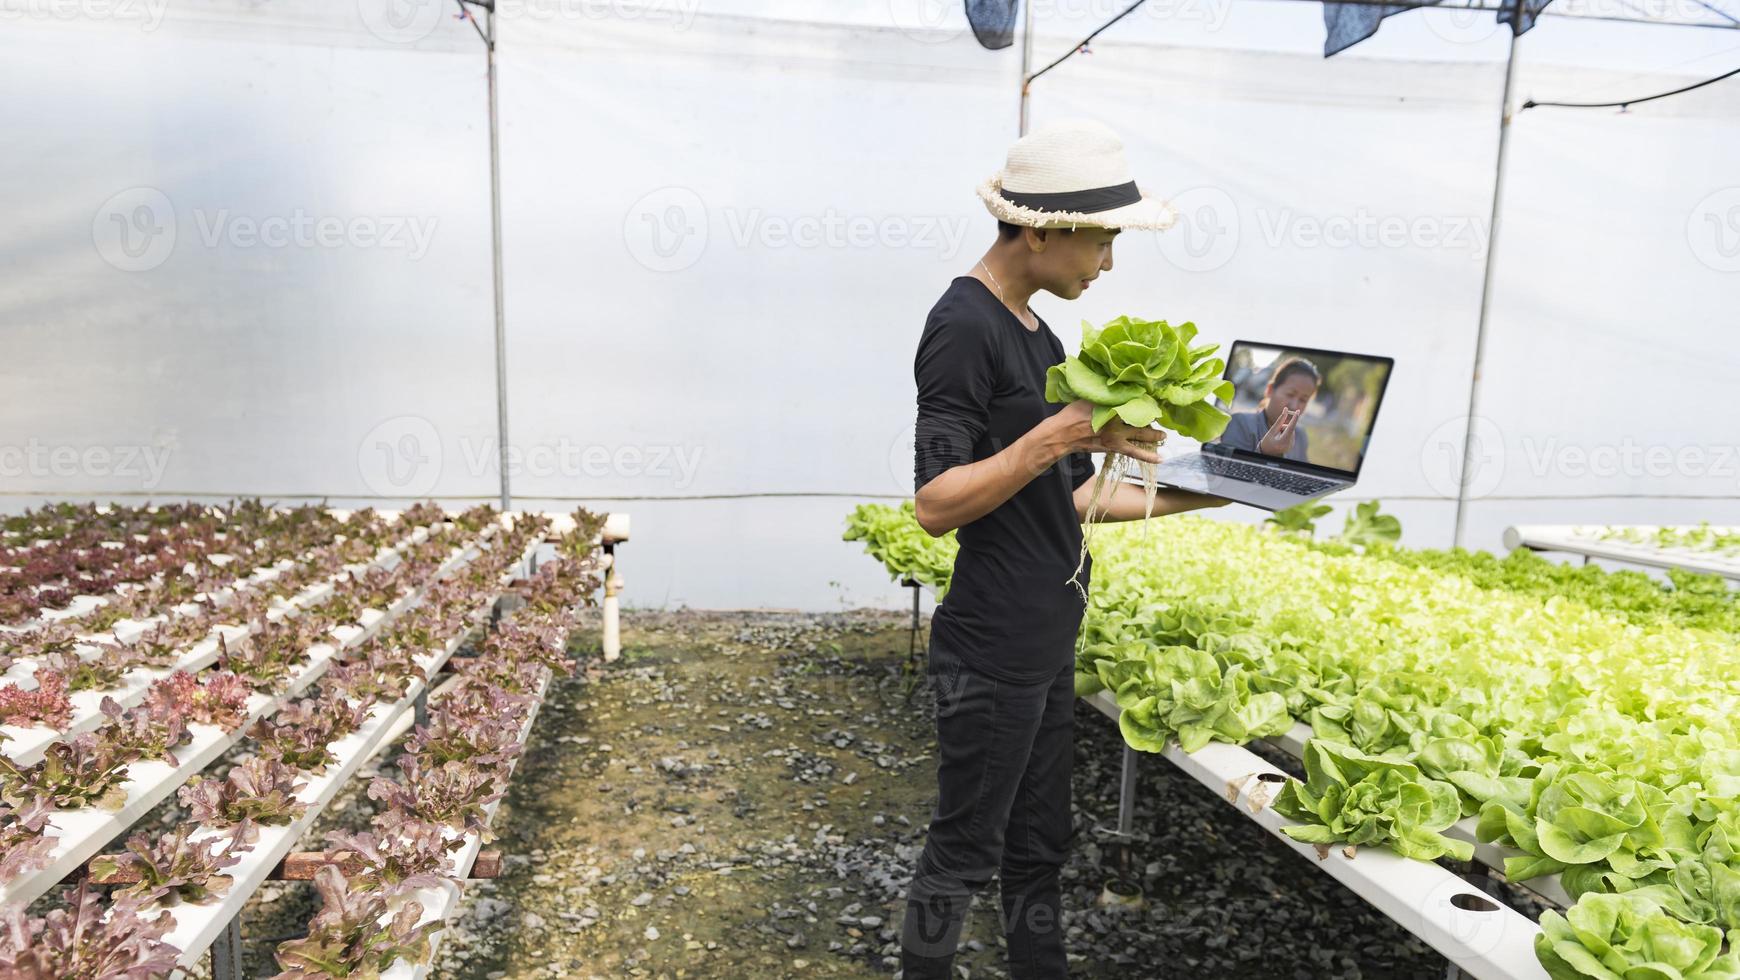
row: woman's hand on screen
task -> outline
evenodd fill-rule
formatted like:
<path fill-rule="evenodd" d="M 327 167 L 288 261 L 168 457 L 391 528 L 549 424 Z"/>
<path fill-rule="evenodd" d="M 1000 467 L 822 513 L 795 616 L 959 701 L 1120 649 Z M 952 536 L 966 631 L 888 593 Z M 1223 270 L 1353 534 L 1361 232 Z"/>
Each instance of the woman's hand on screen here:
<path fill-rule="evenodd" d="M 1284 408 L 1275 423 L 1258 443 L 1258 450 L 1266 455 L 1277 456 L 1285 456 L 1293 446 L 1297 420 L 1300 415 L 1300 411 Z"/>

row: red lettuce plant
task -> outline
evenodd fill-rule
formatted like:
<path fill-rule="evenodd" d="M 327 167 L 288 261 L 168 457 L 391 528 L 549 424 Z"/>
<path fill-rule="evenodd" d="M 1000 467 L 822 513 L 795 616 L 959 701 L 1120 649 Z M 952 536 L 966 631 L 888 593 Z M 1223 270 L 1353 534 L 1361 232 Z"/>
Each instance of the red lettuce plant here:
<path fill-rule="evenodd" d="M 111 697 L 104 697 L 99 708 L 110 721 L 103 733 L 108 740 L 122 749 L 136 753 L 140 758 L 161 761 L 177 767 L 180 763 L 172 750 L 192 740 L 182 713 L 163 703 L 143 703 L 130 710 L 125 710 Z"/>
<path fill-rule="evenodd" d="M 70 909 L 54 909 L 41 918 L 27 917 L 23 903 L 14 903 L 2 912 L 4 928 L 0 930 L 0 980 L 156 980 L 175 971 L 180 950 L 162 938 L 175 926 L 172 916 L 166 914 L 148 918 L 140 915 L 141 907 L 136 901 L 124 899 L 107 908 L 85 881 L 70 896 Z"/>
<path fill-rule="evenodd" d="M 0 797 L 16 808 L 44 798 L 58 809 L 79 809 L 91 807 L 112 811 L 119 810 L 125 805 L 127 794 L 123 786 L 130 762 L 138 758 L 137 752 L 108 740 L 100 734 L 86 732 L 49 745 L 42 760 L 32 766 L 22 767 L 0 755 Z"/>
<path fill-rule="evenodd" d="M 234 827 L 228 836 L 236 845 L 250 845 L 258 840 L 259 825 L 288 825 L 301 816 L 308 806 L 294 798 L 307 784 L 298 781 L 299 771 L 274 759 L 256 758 L 234 766 L 225 779 L 196 778 L 178 791 L 178 800 L 190 809 L 190 819 L 219 828 Z"/>
<path fill-rule="evenodd" d="M 540 664 L 534 662 L 522 663 L 509 663 L 498 657 L 485 655 L 454 663 L 455 672 L 465 677 L 467 682 L 498 687 L 510 693 L 521 694 L 530 694 L 536 691 L 548 675 L 548 670 Z"/>
<path fill-rule="evenodd" d="M 38 674 L 45 670 L 58 674 L 65 679 L 66 690 L 70 693 L 86 690 L 107 690 L 120 686 L 123 677 L 140 663 L 132 648 L 122 645 L 105 645 L 92 655 L 86 656 L 76 652 L 56 652 L 46 656 Z"/>
<path fill-rule="evenodd" d="M 300 654 L 293 660 L 286 656 L 281 646 L 265 643 L 255 642 L 252 636 L 239 640 L 233 648 L 220 635 L 218 664 L 220 668 L 242 678 L 253 690 L 265 693 L 273 692 L 285 685 L 294 664 L 300 661 Z"/>
<path fill-rule="evenodd" d="M 145 703 L 151 710 L 178 713 L 189 722 L 216 725 L 228 731 L 240 727 L 247 715 L 246 703 L 251 690 L 247 681 L 235 674 L 223 671 L 208 672 L 200 679 L 184 671 L 177 672 L 154 683 L 146 694 Z"/>
<path fill-rule="evenodd" d="M 375 819 L 373 831 L 361 833 L 329 832 L 325 839 L 337 849 L 331 857 L 338 862 L 356 859 L 362 868 L 349 878 L 353 887 L 359 890 L 382 889 L 386 893 L 433 886 L 450 879 L 454 869 L 452 853 L 464 846 L 464 839 L 447 833 L 441 825 L 422 821 L 396 810 L 387 810 Z"/>
<path fill-rule="evenodd" d="M 418 725 L 406 742 L 405 751 L 418 757 L 425 768 L 452 762 L 465 762 L 475 766 L 499 766 L 518 755 L 522 747 L 520 740 L 521 719 L 510 712 L 479 717 L 456 716 L 443 711 L 434 714 L 428 726 Z"/>
<path fill-rule="evenodd" d="M 208 637 L 215 623 L 215 617 L 208 612 L 184 617 L 175 617 L 154 626 L 139 635 L 130 643 L 138 663 L 155 667 L 169 667 L 179 662 L 187 649 Z"/>
<path fill-rule="evenodd" d="M 368 708 L 386 699 L 396 700 L 398 696 L 397 690 L 389 679 L 377 675 L 366 661 L 334 665 L 328 669 L 320 680 L 321 695 L 348 698 Z"/>
<path fill-rule="evenodd" d="M 233 883 L 232 876 L 221 873 L 223 869 L 241 861 L 234 848 L 218 849 L 221 838 L 189 839 L 197 827 L 184 825 L 153 840 L 140 833 L 128 838 L 125 853 L 100 857 L 91 863 L 91 873 L 101 880 L 124 870 L 137 870 L 140 881 L 118 890 L 117 896 L 135 898 L 145 905 L 171 907 L 185 901 L 196 905 L 225 896 Z"/>
<path fill-rule="evenodd" d="M 53 808 L 46 799 L 38 798 L 18 807 L 0 806 L 0 881 L 10 882 L 20 876 L 48 866 L 57 836 L 46 833 L 47 820 Z"/>
<path fill-rule="evenodd" d="M 501 771 L 494 767 L 481 767 L 462 762 L 449 762 L 436 766 L 424 766 L 416 756 L 405 756 L 397 760 L 404 782 L 385 777 L 375 777 L 368 790 L 368 796 L 417 819 L 477 834 L 486 842 L 494 839 L 487 822 L 486 806 L 506 795 Z"/>
<path fill-rule="evenodd" d="M 324 906 L 311 921 L 309 936 L 279 945 L 276 956 L 282 971 L 272 980 L 314 980 L 318 978 L 348 978 L 373 980 L 400 958 L 416 964 L 428 959 L 431 951 L 429 936 L 440 928 L 440 922 L 418 925 L 424 911 L 421 904 L 411 899 L 393 910 L 383 892 L 354 890 L 336 865 L 325 865 L 316 874 L 314 883 Z"/>
<path fill-rule="evenodd" d="M 64 675 L 51 669 L 39 668 L 35 674 L 37 686 L 29 691 L 12 684 L 0 689 L 0 723 L 22 726 L 44 726 L 56 729 L 64 729 L 71 721 L 71 704 L 67 697 L 67 680 Z"/>
<path fill-rule="evenodd" d="M 256 740 L 262 756 L 274 759 L 305 772 L 321 774 L 336 758 L 329 745 L 359 729 L 369 714 L 369 706 L 351 703 L 336 693 L 328 692 L 316 697 L 302 699 L 285 706 L 273 716 L 261 719 L 248 732 Z"/>
<path fill-rule="evenodd" d="M 439 715 L 455 725 L 480 725 L 491 719 L 512 717 L 516 725 L 521 723 L 526 713 L 537 700 L 534 695 L 509 692 L 491 685 L 466 678 L 442 697 L 439 702 Z"/>
<path fill-rule="evenodd" d="M 501 624 L 485 643 L 482 653 L 485 658 L 494 656 L 513 664 L 536 663 L 562 673 L 571 673 L 576 662 L 567 657 L 565 647 L 569 628 L 566 624 L 539 621 L 534 617 L 526 617 L 527 621 Z"/>

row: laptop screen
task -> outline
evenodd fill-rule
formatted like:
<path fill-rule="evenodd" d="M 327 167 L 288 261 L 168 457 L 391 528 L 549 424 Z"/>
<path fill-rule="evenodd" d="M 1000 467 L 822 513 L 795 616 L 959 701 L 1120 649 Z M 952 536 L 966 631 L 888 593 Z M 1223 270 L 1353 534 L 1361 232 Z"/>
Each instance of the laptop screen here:
<path fill-rule="evenodd" d="M 1234 384 L 1235 392 L 1228 429 L 1210 446 L 1304 463 L 1353 476 L 1358 475 L 1393 364 L 1390 358 L 1237 341 L 1230 350 L 1225 377 Z M 1293 417 L 1297 420 L 1288 432 L 1277 424 Z"/>

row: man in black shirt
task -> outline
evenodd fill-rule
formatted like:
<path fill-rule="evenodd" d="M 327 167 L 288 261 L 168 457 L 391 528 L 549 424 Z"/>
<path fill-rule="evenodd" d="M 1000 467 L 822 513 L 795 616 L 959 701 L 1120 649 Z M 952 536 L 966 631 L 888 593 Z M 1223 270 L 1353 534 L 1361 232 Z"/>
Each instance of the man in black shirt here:
<path fill-rule="evenodd" d="M 978 190 L 999 223 L 998 240 L 968 275 L 954 280 L 930 312 L 917 351 L 916 516 L 927 532 L 938 536 L 958 527 L 960 547 L 948 595 L 933 617 L 928 669 L 937 701 L 939 801 L 909 894 L 902 935 L 905 980 L 948 977 L 970 898 L 998 873 L 1012 976 L 1018 980 L 1066 978 L 1058 873 L 1070 839 L 1074 645 L 1085 604 L 1072 579 L 1081 556 L 1082 526 L 1093 490 L 1093 452 L 1114 452 L 1155 463 L 1162 431 L 1129 427 L 1115 418 L 1094 433 L 1089 403 L 1053 404 L 1045 400 L 1045 372 L 1066 357 L 1061 342 L 1027 304 L 1039 289 L 1073 300 L 1112 265 L 1112 243 L 1121 228 L 1162 229 L 1175 219 L 1171 206 L 1136 191 L 1117 136 L 1101 125 L 1083 122 L 1054 125 L 1023 138 L 1011 149 L 1005 169 Z M 1095 520 L 1140 520 L 1148 509 L 1140 486 L 1106 482 Z M 1158 515 L 1225 503 L 1184 491 L 1162 489 L 1152 511 Z M 1084 566 L 1076 580 L 1087 588 L 1091 568 Z"/>

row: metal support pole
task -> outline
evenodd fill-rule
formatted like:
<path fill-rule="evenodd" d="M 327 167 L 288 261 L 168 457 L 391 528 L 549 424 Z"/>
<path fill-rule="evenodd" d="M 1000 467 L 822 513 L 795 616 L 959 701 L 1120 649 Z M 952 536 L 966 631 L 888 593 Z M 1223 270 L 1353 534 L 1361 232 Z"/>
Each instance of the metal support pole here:
<path fill-rule="evenodd" d="M 209 948 L 210 963 L 212 980 L 243 980 L 243 948 L 239 914 L 230 919 L 223 933 L 219 935 Z"/>
<path fill-rule="evenodd" d="M 620 657 L 621 649 L 618 596 L 621 589 L 621 582 L 618 575 L 614 544 L 603 544 L 603 550 L 610 559 L 606 572 L 602 610 L 602 647 L 603 659 L 607 663 L 616 661 Z"/>
<path fill-rule="evenodd" d="M 511 509 L 511 493 L 509 469 L 509 431 L 507 397 L 506 350 L 500 179 L 500 157 L 498 87 L 496 52 L 496 13 L 492 2 L 485 10 L 488 90 L 493 287 L 494 297 L 494 330 L 498 425 L 498 459 L 500 486 L 500 506 L 503 511 Z"/>
<path fill-rule="evenodd" d="M 909 662 L 915 662 L 918 657 L 918 639 L 921 628 L 921 587 L 918 582 L 909 580 L 906 584 L 912 589 L 912 612 L 909 636 Z"/>
<path fill-rule="evenodd" d="M 429 685 L 425 684 L 414 700 L 413 709 L 413 718 L 415 726 L 426 726 L 429 720 L 428 713 L 428 697 Z"/>
<path fill-rule="evenodd" d="M 1018 128 L 1018 136 L 1027 135 L 1029 124 L 1030 77 L 1031 72 L 1033 48 L 1032 11 L 1033 0 L 1028 0 L 1023 5 L 1023 48 L 1021 66 L 1021 83 Z"/>
<path fill-rule="evenodd" d="M 1126 743 L 1123 747 L 1119 798 L 1118 831 L 1121 835 L 1130 835 L 1133 829 L 1133 815 L 1135 800 L 1138 763 L 1138 753 Z"/>
<path fill-rule="evenodd" d="M 1480 387 L 1490 314 L 1509 140 L 1518 39 L 1514 25 L 1509 40 L 1501 110 L 1493 192 L 1489 222 L 1487 253 L 1485 260 L 1473 366 L 1470 383 L 1465 437 L 1461 461 L 1453 540 L 1455 546 L 1463 546 L 1468 498 L 1473 478 Z"/>

